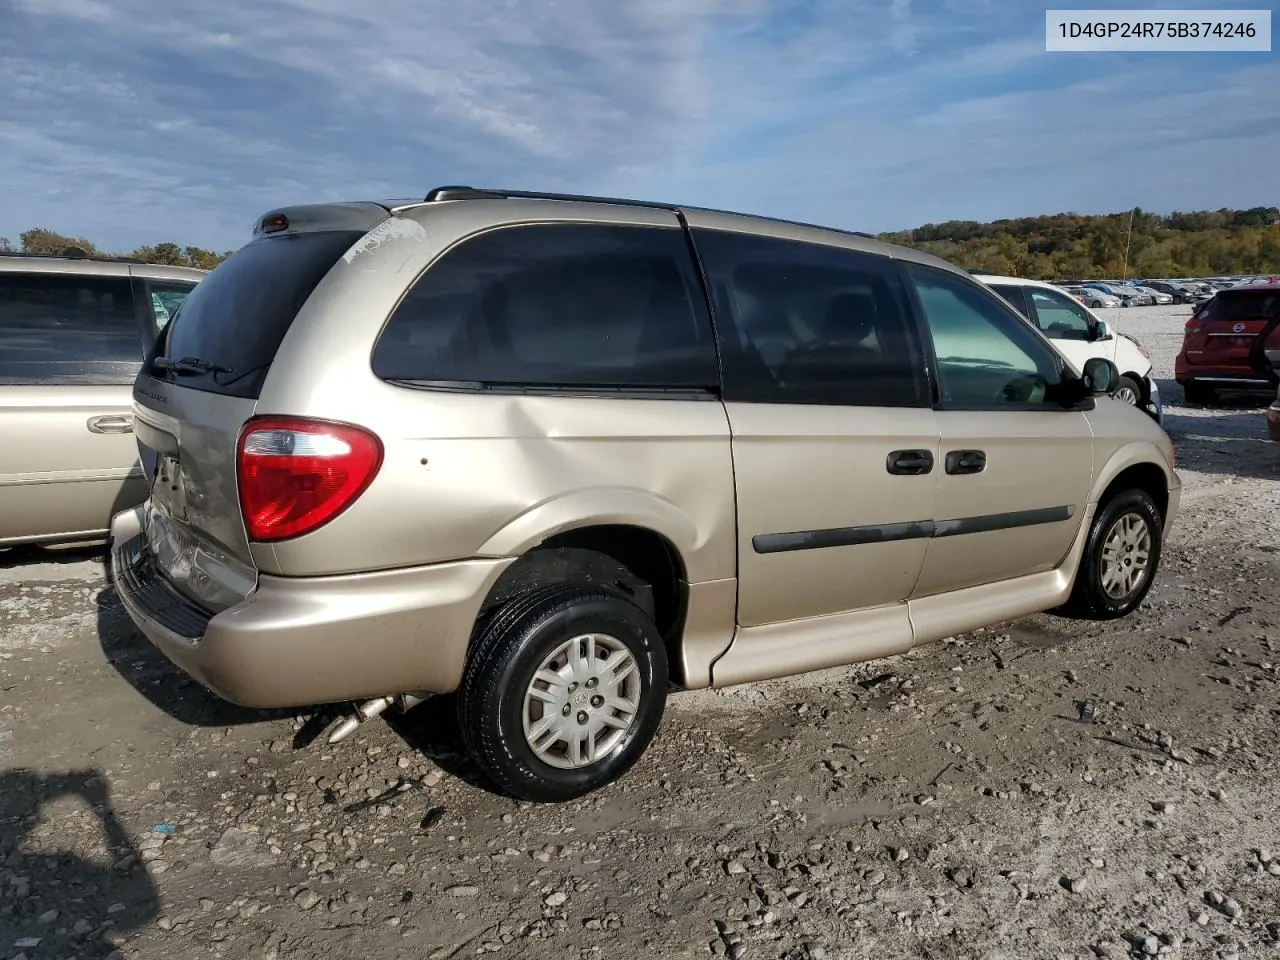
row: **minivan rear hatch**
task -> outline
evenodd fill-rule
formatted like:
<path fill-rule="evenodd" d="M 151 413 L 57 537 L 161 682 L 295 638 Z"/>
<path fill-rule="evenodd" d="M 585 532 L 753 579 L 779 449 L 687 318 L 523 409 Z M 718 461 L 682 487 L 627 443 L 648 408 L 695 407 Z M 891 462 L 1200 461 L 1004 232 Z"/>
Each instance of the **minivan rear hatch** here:
<path fill-rule="evenodd" d="M 387 208 L 371 203 L 321 205 L 272 211 L 259 222 L 255 238 L 222 263 L 194 290 L 151 353 L 134 387 L 135 431 L 153 492 L 145 507 L 144 534 L 148 557 L 179 592 L 211 615 L 242 601 L 254 588 L 258 579 L 242 515 L 237 486 L 237 449 L 243 425 L 253 416 L 267 373 L 294 319 L 330 269 L 368 230 L 389 216 Z"/>

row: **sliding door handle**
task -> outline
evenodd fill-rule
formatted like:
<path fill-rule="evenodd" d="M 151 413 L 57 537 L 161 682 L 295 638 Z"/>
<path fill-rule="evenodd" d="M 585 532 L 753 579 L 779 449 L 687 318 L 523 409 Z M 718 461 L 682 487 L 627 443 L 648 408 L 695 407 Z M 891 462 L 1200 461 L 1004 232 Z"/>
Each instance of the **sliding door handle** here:
<path fill-rule="evenodd" d="M 984 471 L 986 464 L 986 455 L 984 451 L 976 450 L 958 450 L 947 453 L 945 461 L 945 469 L 947 474 L 953 475 L 976 474 Z"/>
<path fill-rule="evenodd" d="M 927 450 L 900 450 L 889 453 L 886 459 L 886 468 L 889 473 L 895 475 L 911 476 L 924 475 L 930 473 L 933 467 L 934 459 L 932 452 Z"/>

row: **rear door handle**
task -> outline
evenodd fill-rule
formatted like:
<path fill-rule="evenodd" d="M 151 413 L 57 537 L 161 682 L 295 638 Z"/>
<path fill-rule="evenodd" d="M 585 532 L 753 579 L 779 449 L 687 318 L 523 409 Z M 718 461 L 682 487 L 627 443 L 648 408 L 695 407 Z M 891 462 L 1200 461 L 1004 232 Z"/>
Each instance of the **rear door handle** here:
<path fill-rule="evenodd" d="M 984 471 L 986 463 L 986 453 L 979 450 L 957 450 L 948 452 L 945 461 L 945 469 L 947 474 L 953 475 L 976 474 Z"/>
<path fill-rule="evenodd" d="M 87 427 L 90 432 L 98 434 L 127 434 L 133 432 L 133 417 L 129 415 L 100 415 L 89 418 L 87 422 Z"/>
<path fill-rule="evenodd" d="M 923 475 L 930 473 L 933 467 L 934 459 L 932 452 L 927 450 L 899 450 L 889 453 L 886 459 L 886 467 L 889 474 L 910 476 Z"/>

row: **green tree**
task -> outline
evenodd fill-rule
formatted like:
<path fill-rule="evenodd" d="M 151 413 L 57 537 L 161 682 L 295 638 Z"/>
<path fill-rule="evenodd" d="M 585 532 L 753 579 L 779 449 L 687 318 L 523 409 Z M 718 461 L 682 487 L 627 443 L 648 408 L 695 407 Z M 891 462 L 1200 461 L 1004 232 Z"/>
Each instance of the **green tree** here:
<path fill-rule="evenodd" d="M 44 255 L 60 255 L 73 248 L 82 251 L 87 255 L 99 255 L 98 247 L 86 239 L 69 237 L 48 229 L 34 228 L 19 235 L 23 252 Z"/>
<path fill-rule="evenodd" d="M 188 265 L 201 269 L 211 270 L 228 257 L 230 252 L 220 254 L 192 246 L 188 246 L 183 249 L 183 254 Z"/>

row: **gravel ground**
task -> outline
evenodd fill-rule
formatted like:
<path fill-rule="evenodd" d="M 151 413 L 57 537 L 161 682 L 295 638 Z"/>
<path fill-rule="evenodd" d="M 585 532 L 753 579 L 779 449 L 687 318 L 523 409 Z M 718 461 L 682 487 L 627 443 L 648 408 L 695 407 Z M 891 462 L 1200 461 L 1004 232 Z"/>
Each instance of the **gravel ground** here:
<path fill-rule="evenodd" d="M 338 749 L 312 740 L 326 718 L 243 711 L 218 701 L 178 674 L 128 625 L 93 554 L 24 552 L 0 557 L 0 958 L 144 957 L 311 958 L 326 956 L 584 958 L 619 956 L 769 958 L 1280 957 L 1280 596 L 1280 444 L 1267 444 L 1260 408 L 1190 409 L 1170 379 L 1162 382 L 1184 482 L 1183 512 L 1150 599 L 1136 616 L 1108 626 L 1037 616 L 853 668 L 728 690 L 675 695 L 656 744 L 621 785 L 560 807 L 522 805 L 487 792 L 463 757 L 448 701 L 432 702 L 403 718 L 369 724 Z M 1115 309 L 1107 321 L 1143 340 L 1163 377 L 1170 377 L 1186 308 Z M 1077 702 L 1096 700 L 1095 723 L 1079 723 Z"/>

